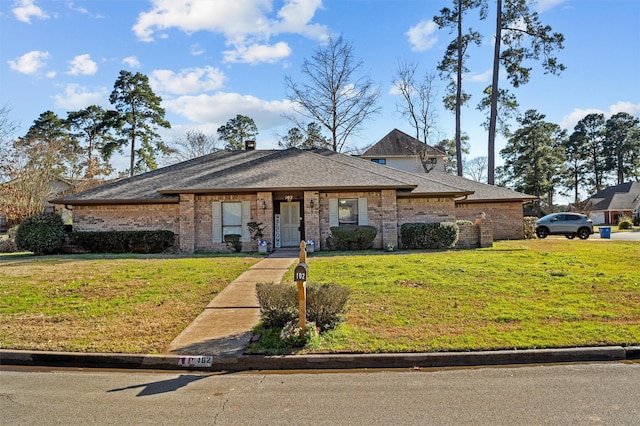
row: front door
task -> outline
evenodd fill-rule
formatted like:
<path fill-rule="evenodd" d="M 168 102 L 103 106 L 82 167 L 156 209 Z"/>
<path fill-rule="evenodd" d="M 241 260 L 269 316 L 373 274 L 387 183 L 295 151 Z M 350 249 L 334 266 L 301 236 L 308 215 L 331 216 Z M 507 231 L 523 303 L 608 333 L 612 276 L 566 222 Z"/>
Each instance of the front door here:
<path fill-rule="evenodd" d="M 284 202 L 280 204 L 281 222 L 281 243 L 282 247 L 292 247 L 299 246 L 301 240 L 300 225 L 300 202 Z"/>

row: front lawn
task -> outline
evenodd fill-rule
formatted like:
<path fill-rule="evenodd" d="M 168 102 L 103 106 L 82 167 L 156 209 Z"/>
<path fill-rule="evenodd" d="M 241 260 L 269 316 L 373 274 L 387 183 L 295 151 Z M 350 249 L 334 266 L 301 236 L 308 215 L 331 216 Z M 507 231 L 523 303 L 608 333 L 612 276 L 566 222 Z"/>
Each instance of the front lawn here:
<path fill-rule="evenodd" d="M 58 256 L 4 255 L 0 258 L 0 347 L 6 349 L 19 349 L 86 352 L 160 353 L 190 323 L 219 292 L 244 271 L 261 259 L 253 257 L 171 257 L 148 255 L 106 255 Z"/>
<path fill-rule="evenodd" d="M 591 239 L 585 241 L 549 238 L 544 240 L 499 242 L 489 249 L 402 253 L 373 252 L 352 254 L 315 253 L 308 258 L 310 281 L 342 284 L 352 289 L 350 308 L 343 326 L 325 335 L 318 352 L 406 352 L 640 344 L 640 243 Z M 161 352 L 220 290 L 261 258 L 243 257 L 88 256 L 0 256 L 0 348 L 11 349 L 151 353 Z M 293 281 L 291 270 L 284 280 Z"/>
<path fill-rule="evenodd" d="M 319 256 L 308 259 L 310 281 L 341 284 L 351 289 L 350 310 L 346 316 L 346 322 L 339 329 L 325 334 L 319 351 L 334 352 L 406 352 L 542 348 L 602 345 L 636 345 L 640 343 L 640 244 L 629 242 L 567 240 L 561 239 L 499 242 L 489 249 L 367 256 Z"/>

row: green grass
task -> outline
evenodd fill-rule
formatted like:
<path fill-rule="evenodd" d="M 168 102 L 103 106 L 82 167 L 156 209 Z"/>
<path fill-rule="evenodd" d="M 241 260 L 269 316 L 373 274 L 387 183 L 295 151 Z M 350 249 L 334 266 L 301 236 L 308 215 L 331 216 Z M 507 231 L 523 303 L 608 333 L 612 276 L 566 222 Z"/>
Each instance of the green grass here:
<path fill-rule="evenodd" d="M 316 352 L 404 352 L 541 348 L 601 345 L 640 345 L 640 244 L 633 242 L 548 238 L 543 240 L 499 242 L 489 249 L 412 252 L 315 253 L 308 258 L 310 281 L 341 284 L 352 290 L 346 322 L 337 329 L 326 334 Z M 150 353 L 161 352 L 219 291 L 246 269 L 258 261 L 260 257 L 164 256 L 48 256 L 12 255 L 0 257 L 0 347 L 16 349 Z M 292 269 L 284 279 L 293 282 Z"/>
<path fill-rule="evenodd" d="M 12 255 L 0 257 L 0 347 L 15 349 L 149 353 L 162 352 L 176 335 L 188 325 L 221 290 L 245 270 L 261 259 L 250 257 L 182 257 L 117 255 L 47 256 Z"/>
<path fill-rule="evenodd" d="M 555 239 L 530 241 L 500 242 L 488 249 L 367 256 L 317 256 L 309 259 L 310 281 L 329 282 L 343 285 L 351 289 L 350 309 L 346 322 L 338 329 L 325 334 L 319 352 L 405 352 L 542 348 L 621 344 L 630 345 L 640 344 L 640 244 L 627 242 L 574 241 Z"/>

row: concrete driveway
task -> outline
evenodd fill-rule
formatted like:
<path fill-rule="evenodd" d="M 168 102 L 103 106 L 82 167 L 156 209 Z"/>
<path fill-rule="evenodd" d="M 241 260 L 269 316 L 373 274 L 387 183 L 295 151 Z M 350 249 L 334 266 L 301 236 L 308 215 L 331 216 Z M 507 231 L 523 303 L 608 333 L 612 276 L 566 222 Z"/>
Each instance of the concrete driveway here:
<path fill-rule="evenodd" d="M 640 229 L 629 232 L 630 231 L 620 232 L 611 232 L 610 240 L 629 241 L 640 241 Z M 608 239 L 601 238 L 600 234 L 597 232 L 590 236 L 590 238 L 597 239 L 607 240 Z"/>

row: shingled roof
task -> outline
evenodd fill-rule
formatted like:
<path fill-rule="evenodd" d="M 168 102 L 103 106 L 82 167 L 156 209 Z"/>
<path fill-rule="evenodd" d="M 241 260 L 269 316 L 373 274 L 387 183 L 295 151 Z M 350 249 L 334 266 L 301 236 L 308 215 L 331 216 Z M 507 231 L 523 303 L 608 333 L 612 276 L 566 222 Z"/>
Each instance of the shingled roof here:
<path fill-rule="evenodd" d="M 376 164 L 361 158 L 353 157 L 327 150 L 305 150 L 290 148 L 285 150 L 221 151 L 108 184 L 52 201 L 53 203 L 78 205 L 95 204 L 164 203 L 178 203 L 180 193 L 230 193 L 283 190 L 323 190 L 327 191 L 396 189 L 399 196 L 445 195 L 457 197 L 471 194 L 473 192 L 458 185 L 439 182 L 422 175 L 418 175 Z"/>
<path fill-rule="evenodd" d="M 415 138 L 395 128 L 388 134 L 362 154 L 362 157 L 370 158 L 377 157 L 391 157 L 395 156 L 399 157 L 414 156 L 426 149 L 424 154 L 428 156 L 446 156 L 445 152 L 421 142 Z"/>
<path fill-rule="evenodd" d="M 618 185 L 610 186 L 590 197 L 590 205 L 589 209 L 592 211 L 610 211 L 633 210 L 640 200 L 640 182 L 628 182 Z"/>
<path fill-rule="evenodd" d="M 425 175 L 439 182 L 461 187 L 474 192 L 464 198 L 463 202 L 480 202 L 519 201 L 526 202 L 536 200 L 538 197 L 515 191 L 506 188 L 475 181 L 449 173 L 434 170 Z"/>

